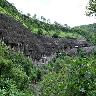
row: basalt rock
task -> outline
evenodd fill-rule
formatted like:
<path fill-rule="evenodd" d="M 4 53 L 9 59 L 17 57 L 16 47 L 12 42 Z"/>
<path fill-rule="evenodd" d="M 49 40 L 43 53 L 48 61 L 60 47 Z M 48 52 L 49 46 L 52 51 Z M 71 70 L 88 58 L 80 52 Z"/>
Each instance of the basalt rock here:
<path fill-rule="evenodd" d="M 72 50 L 74 51 L 73 54 L 78 46 L 78 48 L 85 47 L 90 47 L 90 44 L 85 40 L 81 40 L 73 39 L 55 38 L 45 36 L 41 36 L 33 33 L 24 26 L 23 25 L 23 24 L 18 21 L 14 20 L 12 17 L 2 14 L 0 14 L 0 40 L 4 41 L 6 44 L 7 45 L 14 49 L 16 51 L 22 52 L 28 57 L 32 58 L 32 60 L 37 62 L 41 62 L 41 61 L 45 63 L 51 60 L 55 55 L 55 54 L 60 52 L 65 51 L 67 52 L 68 50 L 72 51 Z M 73 49 L 74 48 L 76 49 Z"/>

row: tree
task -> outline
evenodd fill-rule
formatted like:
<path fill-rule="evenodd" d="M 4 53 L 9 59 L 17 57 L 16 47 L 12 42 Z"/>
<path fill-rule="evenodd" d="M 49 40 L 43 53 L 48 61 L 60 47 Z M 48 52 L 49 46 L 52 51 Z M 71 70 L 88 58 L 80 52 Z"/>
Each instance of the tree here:
<path fill-rule="evenodd" d="M 89 0 L 89 3 L 87 7 L 86 6 L 87 10 L 87 14 L 88 16 L 93 15 L 95 14 L 96 16 L 96 0 Z"/>
<path fill-rule="evenodd" d="M 46 21 L 45 17 L 41 16 L 41 20 L 44 22 L 46 22 Z"/>
<path fill-rule="evenodd" d="M 43 33 L 43 30 L 40 28 L 38 28 L 37 34 L 40 35 L 44 34 Z"/>
<path fill-rule="evenodd" d="M 35 14 L 34 13 L 33 19 L 36 19 L 37 15 Z"/>
<path fill-rule="evenodd" d="M 59 34 L 58 33 L 54 33 L 52 37 L 54 38 L 58 38 L 59 36 Z"/>
<path fill-rule="evenodd" d="M 47 23 L 50 24 L 50 19 L 49 20 L 48 18 Z"/>
<path fill-rule="evenodd" d="M 27 16 L 30 17 L 32 15 L 29 13 L 27 13 Z"/>

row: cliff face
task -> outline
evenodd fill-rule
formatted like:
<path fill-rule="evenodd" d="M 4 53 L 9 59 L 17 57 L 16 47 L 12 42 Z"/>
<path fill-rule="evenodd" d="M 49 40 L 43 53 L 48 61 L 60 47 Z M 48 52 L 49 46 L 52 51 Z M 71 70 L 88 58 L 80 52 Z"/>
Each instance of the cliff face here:
<path fill-rule="evenodd" d="M 23 52 L 26 56 L 30 57 L 34 61 L 46 62 L 51 60 L 55 55 L 58 51 L 58 53 L 64 51 L 64 50 L 66 51 L 76 47 L 86 47 L 90 46 L 90 44 L 84 40 L 68 39 L 59 38 L 55 38 L 44 36 L 37 35 L 32 33 L 31 31 L 26 28 L 21 23 L 6 15 L 2 14 L 0 14 L 0 39 L 6 43 L 6 44 L 12 48 L 17 51 Z M 45 61 L 46 57 L 50 58 L 47 61 L 46 59 Z"/>

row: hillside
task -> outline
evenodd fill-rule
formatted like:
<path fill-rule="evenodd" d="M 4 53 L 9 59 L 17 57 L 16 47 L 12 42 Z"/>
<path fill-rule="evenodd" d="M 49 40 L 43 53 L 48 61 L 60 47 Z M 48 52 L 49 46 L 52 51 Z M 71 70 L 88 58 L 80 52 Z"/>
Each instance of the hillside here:
<path fill-rule="evenodd" d="M 83 25 L 72 28 L 76 30 L 73 31 L 75 32 L 75 31 L 83 36 L 90 42 L 94 44 L 96 44 L 96 23 L 92 24 L 86 25 Z"/>
<path fill-rule="evenodd" d="M 77 49 L 80 48 L 85 47 L 89 47 L 89 50 L 91 45 L 90 43 L 89 43 L 85 40 L 81 40 L 74 38 L 67 39 L 65 38 L 54 38 L 46 36 L 40 35 L 33 33 L 29 30 L 21 23 L 17 21 L 11 17 L 8 16 L 3 14 L 0 14 L 0 37 L 1 41 L 3 41 L 8 45 L 6 46 L 11 46 L 9 47 L 15 50 L 15 51 L 24 53 L 27 57 L 29 57 L 34 61 L 32 62 L 38 61 L 37 64 L 40 62 L 42 65 L 42 63 L 46 63 L 52 59 L 57 53 L 63 52 L 71 54 L 74 54 L 74 56 L 77 52 Z M 45 58 L 46 56 L 46 60 L 42 60 Z M 78 46 L 78 48 L 74 47 L 77 46 Z M 71 52 L 72 50 L 72 53 Z"/>
<path fill-rule="evenodd" d="M 38 20 L 38 19 L 22 14 L 17 10 L 13 4 L 11 4 L 5 0 L 0 0 L 0 96 L 96 96 L 96 49 L 95 28 L 96 24 L 84 25 L 72 28 L 68 26 L 62 26 L 62 25 L 55 22 L 55 24 L 51 24 L 47 22 Z"/>
<path fill-rule="evenodd" d="M 82 25 L 78 28 L 82 28 L 80 29 L 90 32 L 96 33 L 96 23 L 87 25 Z"/>
<path fill-rule="evenodd" d="M 21 13 L 21 12 L 17 10 L 15 6 L 12 4 L 11 4 L 5 0 L 1 0 L 0 3 L 0 13 L 3 13 L 8 15 L 14 18 L 14 19 L 19 21 L 20 22 L 31 31 L 38 34 L 41 34 L 49 36 L 57 36 L 57 35 L 61 37 L 68 37 L 81 38 L 82 36 L 77 33 L 73 34 L 75 33 L 70 32 L 70 27 L 68 26 L 62 25 L 57 22 L 54 22 L 54 24 L 52 24 L 48 22 L 47 21 L 45 18 L 45 22 L 42 18 L 42 20 L 38 20 L 36 17 L 36 15 L 32 17 L 29 15 L 25 15 Z M 45 17 L 41 17 L 43 18 Z"/>

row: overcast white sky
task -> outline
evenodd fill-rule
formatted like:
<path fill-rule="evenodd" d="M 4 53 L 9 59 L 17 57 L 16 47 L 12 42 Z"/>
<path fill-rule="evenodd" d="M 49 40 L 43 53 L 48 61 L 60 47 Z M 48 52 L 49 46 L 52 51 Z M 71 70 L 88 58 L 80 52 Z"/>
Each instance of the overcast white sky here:
<path fill-rule="evenodd" d="M 50 19 L 51 21 L 52 22 L 57 21 L 59 23 L 64 24 L 68 24 L 70 26 L 74 26 L 87 24 L 96 23 L 96 18 L 92 17 L 89 17 L 85 16 L 86 7 L 84 7 L 88 4 L 88 0 L 6 0 L 10 2 L 10 3 L 14 3 L 14 4 L 18 10 L 20 10 L 25 14 L 29 13 L 33 16 L 36 13 L 39 18 L 41 17 L 39 16 L 43 16 L 47 19 Z"/>

